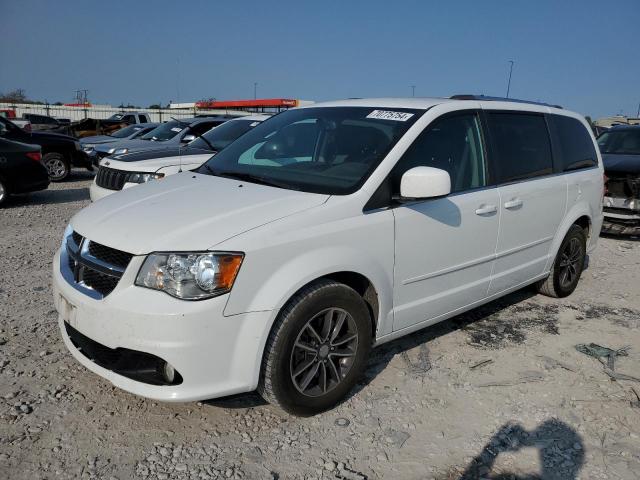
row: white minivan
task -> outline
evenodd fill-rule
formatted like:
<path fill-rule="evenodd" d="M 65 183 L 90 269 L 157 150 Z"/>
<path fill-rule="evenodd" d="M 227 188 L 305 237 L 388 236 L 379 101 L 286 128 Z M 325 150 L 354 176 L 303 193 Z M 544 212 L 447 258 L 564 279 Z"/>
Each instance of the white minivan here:
<path fill-rule="evenodd" d="M 575 290 L 589 251 L 595 248 L 602 221 L 603 171 L 595 139 L 582 116 L 553 106 L 464 95 L 447 99 L 358 99 L 317 104 L 285 111 L 256 126 L 194 172 L 185 172 L 112 195 L 85 208 L 73 217 L 54 260 L 54 299 L 65 344 L 79 362 L 124 390 L 157 400 L 192 401 L 257 390 L 264 398 L 295 414 L 309 415 L 332 407 L 349 393 L 365 368 L 371 348 L 448 318 L 533 283 L 542 293 L 561 298 Z"/>

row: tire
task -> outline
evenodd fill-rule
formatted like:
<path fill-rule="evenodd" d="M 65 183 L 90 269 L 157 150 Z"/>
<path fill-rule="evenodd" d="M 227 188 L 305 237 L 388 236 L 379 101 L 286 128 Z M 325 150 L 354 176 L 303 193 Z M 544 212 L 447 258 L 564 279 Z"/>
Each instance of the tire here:
<path fill-rule="evenodd" d="M 372 326 L 369 311 L 364 301 L 356 291 L 346 285 L 330 280 L 320 280 L 304 288 L 295 295 L 282 310 L 275 322 L 265 346 L 258 391 L 265 400 L 294 415 L 307 416 L 316 414 L 331 408 L 344 399 L 359 379 L 365 367 L 372 344 Z"/>
<path fill-rule="evenodd" d="M 547 278 L 538 282 L 537 287 L 539 293 L 552 297 L 561 298 L 569 296 L 576 288 L 586 260 L 586 234 L 581 226 L 573 224 L 567 233 L 561 244 L 551 269 L 550 274 Z"/>
<path fill-rule="evenodd" d="M 42 159 L 42 163 L 47 169 L 51 181 L 56 182 L 62 181 L 68 177 L 71 169 L 69 163 L 61 153 L 51 152 L 44 155 Z"/>
<path fill-rule="evenodd" d="M 7 199 L 9 195 L 9 191 L 7 186 L 5 182 L 0 177 L 0 207 L 3 206 Z"/>

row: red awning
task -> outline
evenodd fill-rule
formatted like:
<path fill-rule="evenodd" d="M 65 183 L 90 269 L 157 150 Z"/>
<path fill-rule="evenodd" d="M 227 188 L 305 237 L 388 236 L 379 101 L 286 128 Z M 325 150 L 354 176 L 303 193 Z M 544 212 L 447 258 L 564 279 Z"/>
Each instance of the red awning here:
<path fill-rule="evenodd" d="M 214 109 L 219 108 L 250 108 L 273 107 L 275 108 L 280 107 L 295 107 L 298 105 L 298 101 L 294 99 L 274 98 L 276 99 L 260 99 L 242 100 L 224 101 L 202 102 L 196 102 L 196 106 L 199 108 L 210 108 Z"/>

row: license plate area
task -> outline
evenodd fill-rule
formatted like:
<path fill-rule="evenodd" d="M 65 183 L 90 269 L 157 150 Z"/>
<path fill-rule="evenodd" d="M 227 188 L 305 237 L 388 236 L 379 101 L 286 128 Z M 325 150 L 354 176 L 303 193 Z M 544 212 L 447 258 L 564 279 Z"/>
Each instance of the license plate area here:
<path fill-rule="evenodd" d="M 67 323 L 74 327 L 77 327 L 77 308 L 64 297 L 63 295 L 59 294 L 59 314 L 62 320 Z"/>

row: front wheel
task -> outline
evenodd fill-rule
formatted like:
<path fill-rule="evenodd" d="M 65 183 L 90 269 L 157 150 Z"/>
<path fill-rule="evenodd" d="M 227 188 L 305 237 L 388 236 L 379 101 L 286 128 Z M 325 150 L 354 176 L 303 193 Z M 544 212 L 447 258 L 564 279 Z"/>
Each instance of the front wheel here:
<path fill-rule="evenodd" d="M 279 406 L 290 413 L 298 415 L 312 415 L 333 407 L 345 397 L 353 387 L 364 369 L 372 344 L 371 322 L 368 308 L 361 296 L 348 286 L 329 280 L 322 280 L 304 288 L 294 296 L 280 314 L 271 332 L 265 349 L 258 392 L 268 401 Z"/>
<path fill-rule="evenodd" d="M 48 172 L 50 180 L 56 182 L 64 180 L 70 174 L 70 164 L 61 153 L 51 152 L 43 155 L 42 162 Z"/>
<path fill-rule="evenodd" d="M 565 297 L 571 294 L 576 288 L 584 266 L 586 257 L 586 234 L 581 226 L 573 224 L 562 242 L 551 270 L 549 277 L 537 283 L 537 287 L 539 292 L 545 295 L 558 298 Z"/>

